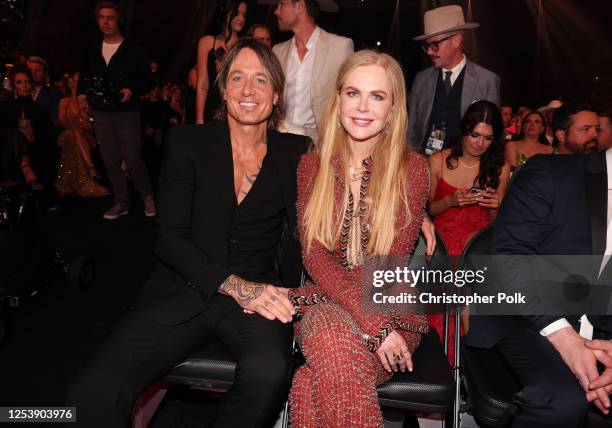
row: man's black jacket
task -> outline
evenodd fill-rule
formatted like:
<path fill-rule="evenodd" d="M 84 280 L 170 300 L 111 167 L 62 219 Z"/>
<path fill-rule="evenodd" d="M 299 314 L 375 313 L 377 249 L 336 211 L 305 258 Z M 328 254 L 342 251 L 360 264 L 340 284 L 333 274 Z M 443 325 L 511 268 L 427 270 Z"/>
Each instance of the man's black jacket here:
<path fill-rule="evenodd" d="M 154 87 L 155 83 L 152 77 L 146 56 L 141 48 L 129 41 L 124 39 L 120 46 L 107 65 L 102 55 L 102 39 L 93 45 L 90 51 L 88 63 L 81 79 L 79 92 L 85 92 L 94 110 L 117 111 L 131 111 L 139 109 L 139 98 L 145 95 Z M 123 103 L 118 102 L 121 97 L 119 90 L 129 88 L 132 92 L 131 100 Z"/>

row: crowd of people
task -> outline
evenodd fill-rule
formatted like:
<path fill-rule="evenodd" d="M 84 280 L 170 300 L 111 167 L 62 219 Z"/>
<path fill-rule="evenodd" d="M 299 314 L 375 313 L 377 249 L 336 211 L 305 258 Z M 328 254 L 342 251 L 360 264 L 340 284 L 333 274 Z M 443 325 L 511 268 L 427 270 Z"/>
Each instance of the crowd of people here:
<path fill-rule="evenodd" d="M 424 34 L 416 38 L 433 65 L 418 73 L 409 92 L 400 64 L 389 55 L 371 50 L 354 51 L 353 40 L 324 31 L 315 21 L 323 3 L 313 0 L 280 0 L 275 10 L 279 30 L 293 33 L 291 39 L 273 46 L 270 28 L 262 24 L 253 24 L 243 36 L 248 13 L 247 2 L 228 2 L 222 12 L 222 31 L 199 39 L 196 64 L 188 73 L 185 86 L 162 83 L 156 77 L 158 65 L 121 34 L 119 6 L 103 0 L 94 9 L 102 38 L 91 50 L 87 66 L 55 87 L 49 83 L 49 65 L 36 55 L 10 71 L 11 92 L 0 105 L 4 131 L 1 181 L 16 180 L 42 186 L 52 207 L 59 197 L 74 194 L 83 197 L 113 195 L 114 205 L 102 215 L 110 221 L 127 214 L 131 206 L 126 178 L 130 178 L 143 201 L 145 216 L 157 216 L 160 236 L 156 251 L 159 261 L 137 305 L 73 382 L 67 403 L 77 406 L 82 426 L 127 426 L 139 395 L 202 342 L 214 336 L 221 339 L 237 360 L 236 382 L 216 413 L 214 426 L 267 426 L 289 396 L 292 426 L 383 426 L 375 388 L 398 371 L 413 370 L 411 355 L 431 328 L 444 338 L 444 315 L 365 307 L 363 296 L 372 284 L 364 280 L 374 258 L 410 254 L 422 231 L 432 253 L 435 229 L 451 256 L 460 256 L 472 236 L 494 223 L 493 250 L 500 254 L 594 254 L 589 242 L 605 239 L 601 254 L 610 254 L 612 237 L 603 193 L 603 230 L 574 227 L 574 211 L 585 215 L 588 196 L 578 183 L 587 171 L 609 181 L 612 165 L 612 101 L 597 105 L 585 100 L 556 100 L 538 109 L 505 105 L 500 93 L 501 77 L 468 59 L 464 52 L 464 35 L 479 24 L 465 21 L 461 6 L 443 6 L 424 13 Z M 464 312 L 460 330 L 472 346 L 496 347 L 520 378 L 524 393 L 513 426 L 582 426 L 589 402 L 608 415 L 612 385 L 611 317 L 589 317 L 591 336 L 576 333 L 569 317 L 516 317 L 516 323 L 497 328 L 497 319 L 472 318 Z M 574 200 L 565 204 L 547 173 L 574 189 Z M 294 333 L 306 362 L 294 372 L 291 350 Z M 275 259 L 279 245 L 284 255 L 277 269 Z M 302 262 L 309 279 L 301 283 Z M 483 340 L 494 329 L 495 342 Z M 453 340 L 448 361 L 453 365 Z M 599 274 L 609 273 L 604 262 Z"/>

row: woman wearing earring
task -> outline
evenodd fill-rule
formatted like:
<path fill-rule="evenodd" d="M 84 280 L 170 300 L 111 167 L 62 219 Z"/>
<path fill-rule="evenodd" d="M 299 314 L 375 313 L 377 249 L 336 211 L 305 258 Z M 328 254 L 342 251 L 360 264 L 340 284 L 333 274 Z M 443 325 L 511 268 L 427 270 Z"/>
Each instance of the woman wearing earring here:
<path fill-rule="evenodd" d="M 221 102 L 221 96 L 215 83 L 221 62 L 224 55 L 237 41 L 245 26 L 247 10 L 247 4 L 243 1 L 228 1 L 223 23 L 222 33 L 216 36 L 210 35 L 203 36 L 198 42 L 197 59 L 196 111 L 196 124 L 201 124 L 214 119 Z"/>
<path fill-rule="evenodd" d="M 451 147 L 436 153 L 430 157 L 431 185 L 429 192 L 429 213 L 433 218 L 434 224 L 446 247 L 449 255 L 458 257 L 471 237 L 494 220 L 508 183 L 510 171 L 510 166 L 504 159 L 503 121 L 499 110 L 493 103 L 486 101 L 478 101 L 469 107 L 460 124 L 461 136 L 454 141 Z M 431 314 L 429 318 L 430 325 L 436 328 L 441 335 L 443 331 L 443 314 Z M 454 341 L 450 340 L 449 353 L 449 362 L 453 363 L 453 353 Z M 451 317 L 450 333 L 454 331 L 454 318 Z M 464 317 L 462 325 L 467 330 L 467 317 Z"/>
<path fill-rule="evenodd" d="M 372 262 L 388 256 L 411 254 L 424 218 L 429 180 L 427 164 L 423 158 L 410 152 L 406 143 L 407 121 L 404 77 L 399 64 L 386 54 L 365 50 L 353 54 L 343 63 L 336 81 L 336 90 L 329 100 L 320 138 L 314 151 L 303 156 L 298 168 L 298 223 L 305 267 L 312 280 L 291 293 L 293 303 L 303 316 L 294 329 L 306 361 L 294 377 L 290 398 L 292 426 L 345 426 L 382 427 L 382 418 L 375 387 L 390 378 L 395 371 L 413 370 L 411 356 L 428 327 L 425 317 L 420 313 L 400 314 L 397 308 L 377 307 L 365 298 L 372 290 L 372 281 L 367 279 Z"/>

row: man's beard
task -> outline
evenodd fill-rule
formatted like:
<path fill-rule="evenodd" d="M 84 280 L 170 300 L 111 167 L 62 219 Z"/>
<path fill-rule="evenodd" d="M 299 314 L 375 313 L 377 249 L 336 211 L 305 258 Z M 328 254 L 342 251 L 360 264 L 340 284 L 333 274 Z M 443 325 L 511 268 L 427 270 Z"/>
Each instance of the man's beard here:
<path fill-rule="evenodd" d="M 579 146 L 581 150 L 577 153 L 589 154 L 597 151 L 598 145 L 598 138 L 594 138 L 590 140 Z"/>

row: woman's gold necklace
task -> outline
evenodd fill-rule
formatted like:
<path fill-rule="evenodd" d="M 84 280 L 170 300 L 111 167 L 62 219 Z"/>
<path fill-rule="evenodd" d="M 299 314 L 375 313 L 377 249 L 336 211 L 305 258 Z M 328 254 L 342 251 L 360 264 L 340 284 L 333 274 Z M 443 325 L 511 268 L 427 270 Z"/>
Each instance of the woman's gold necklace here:
<path fill-rule="evenodd" d="M 469 166 L 463 162 L 461 158 L 459 158 L 459 163 L 464 167 L 468 169 L 470 169 L 474 168 L 480 164 L 480 160 L 478 161 L 474 164 Z"/>

